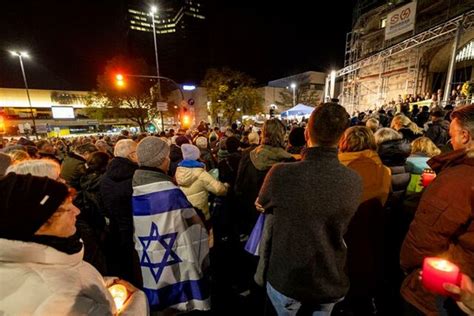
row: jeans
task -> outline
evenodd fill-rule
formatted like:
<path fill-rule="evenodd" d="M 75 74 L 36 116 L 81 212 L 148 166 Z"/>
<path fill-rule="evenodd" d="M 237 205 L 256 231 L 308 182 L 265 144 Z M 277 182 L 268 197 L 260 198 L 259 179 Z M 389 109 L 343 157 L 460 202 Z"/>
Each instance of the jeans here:
<path fill-rule="evenodd" d="M 302 303 L 294 299 L 288 297 L 279 292 L 271 286 L 271 284 L 267 282 L 266 287 L 268 296 L 278 315 L 279 316 L 291 316 L 296 315 L 301 308 L 302 307 Z M 311 315 L 316 316 L 329 316 L 336 302 L 333 303 L 321 304 L 312 307 Z"/>

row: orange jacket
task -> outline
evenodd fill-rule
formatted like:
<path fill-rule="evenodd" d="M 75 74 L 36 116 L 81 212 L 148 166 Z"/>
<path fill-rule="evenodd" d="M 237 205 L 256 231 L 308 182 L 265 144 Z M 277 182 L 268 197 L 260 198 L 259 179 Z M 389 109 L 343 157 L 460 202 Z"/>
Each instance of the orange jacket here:
<path fill-rule="evenodd" d="M 339 153 L 338 157 L 341 163 L 357 172 L 363 178 L 363 194 L 361 199 L 361 203 L 374 198 L 378 198 L 383 206 L 387 200 L 391 186 L 391 173 L 389 168 L 383 165 L 377 153 L 371 149 L 358 152 L 349 152 Z"/>

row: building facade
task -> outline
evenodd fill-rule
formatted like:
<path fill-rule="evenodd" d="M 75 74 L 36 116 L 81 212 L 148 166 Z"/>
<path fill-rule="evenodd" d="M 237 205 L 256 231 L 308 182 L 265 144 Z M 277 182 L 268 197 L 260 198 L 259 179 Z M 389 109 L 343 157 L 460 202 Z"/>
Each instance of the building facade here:
<path fill-rule="evenodd" d="M 74 91 L 54 90 L 30 89 L 31 109 L 30 107 L 25 89 L 0 88 L 0 112 L 4 120 L 7 135 L 19 135 L 32 134 L 33 123 L 32 116 L 35 118 L 36 130 L 38 134 L 49 135 L 53 136 L 86 133 L 95 133 L 109 130 L 114 126 L 132 126 L 136 124 L 125 118 L 121 119 L 104 119 L 99 121 L 91 117 L 86 110 L 87 104 L 88 91 Z"/>
<path fill-rule="evenodd" d="M 161 0 L 155 2 L 158 11 L 154 15 L 159 61 L 160 75 L 172 78 L 176 81 L 181 82 L 196 83 L 202 79 L 205 71 L 209 64 L 208 37 L 207 9 L 205 0 Z M 128 49 L 133 55 L 145 56 L 150 64 L 155 64 L 153 37 L 153 21 L 150 12 L 152 3 L 141 0 L 128 0 L 126 11 Z"/>
<path fill-rule="evenodd" d="M 294 104 L 302 103 L 306 105 L 316 105 L 323 101 L 324 90 L 326 75 L 325 73 L 313 71 L 308 71 L 306 72 L 270 81 L 267 86 L 259 88 L 260 91 L 264 100 L 264 105 L 265 113 L 269 113 L 270 109 L 276 106 L 276 113 L 283 112 L 294 106 Z M 294 84 L 294 101 L 293 98 L 293 91 L 292 84 Z"/>
<path fill-rule="evenodd" d="M 352 31 L 347 36 L 344 68 L 337 71 L 337 76 L 342 82 L 338 97 L 350 112 L 374 109 L 396 101 L 400 98 L 431 95 L 439 90 L 444 91 L 449 64 L 452 53 L 452 48 L 458 29 L 460 34 L 457 48 L 454 74 L 450 89 L 474 78 L 472 54 L 474 34 L 474 0 L 429 0 L 407 1 L 379 1 L 359 0 L 354 11 L 354 18 Z"/>

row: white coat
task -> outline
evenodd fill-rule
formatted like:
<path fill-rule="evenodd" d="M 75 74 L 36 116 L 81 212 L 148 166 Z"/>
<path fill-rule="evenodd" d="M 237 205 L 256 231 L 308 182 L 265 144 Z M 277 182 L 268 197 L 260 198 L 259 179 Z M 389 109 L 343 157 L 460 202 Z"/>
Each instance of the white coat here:
<path fill-rule="evenodd" d="M 207 219 L 209 219 L 208 193 L 212 193 L 218 196 L 224 196 L 227 192 L 227 187 L 222 183 L 214 178 L 206 171 L 202 168 L 196 168 L 178 167 L 175 176 L 177 183 L 188 199 L 191 204 L 202 211 Z"/>
<path fill-rule="evenodd" d="M 36 243 L 10 240 L 0 238 L 0 315 L 46 315 L 50 316 L 61 315 L 116 315 L 117 311 L 112 297 L 106 287 L 112 284 L 114 278 L 104 279 L 96 269 L 88 263 L 83 261 L 83 250 L 75 254 L 69 255 L 48 246 Z M 137 290 L 128 300 L 122 315 L 148 315 L 148 308 L 146 298 L 143 292 Z"/>

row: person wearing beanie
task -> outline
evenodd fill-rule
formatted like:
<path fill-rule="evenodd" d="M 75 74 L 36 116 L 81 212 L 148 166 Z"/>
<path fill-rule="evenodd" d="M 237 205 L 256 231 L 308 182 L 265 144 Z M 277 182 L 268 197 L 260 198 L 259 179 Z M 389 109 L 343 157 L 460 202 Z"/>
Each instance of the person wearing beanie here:
<path fill-rule="evenodd" d="M 203 271 L 207 268 L 207 257 L 209 252 L 208 241 L 208 235 L 202 221 L 182 190 L 177 186 L 168 174 L 170 162 L 170 146 L 158 137 L 150 136 L 143 139 L 138 145 L 136 151 L 139 168 L 135 171 L 132 182 L 133 192 L 132 203 L 133 213 L 135 246 L 139 255 L 143 280 L 143 286 L 146 290 L 150 306 L 155 310 L 163 310 L 171 306 L 179 311 L 206 310 L 210 309 L 209 300 L 209 294 L 206 290 L 207 284 Z M 194 150 L 185 149 L 186 157 L 198 157 Z M 163 263 L 167 265 L 157 275 L 157 267 Z M 187 300 L 176 302 L 175 297 L 183 297 Z M 165 287 L 172 290 L 159 290 Z M 193 287 L 189 289 L 191 283 Z"/>
<path fill-rule="evenodd" d="M 304 130 L 306 130 L 302 127 L 295 127 L 290 131 L 288 139 L 289 143 L 286 150 L 291 154 L 297 155 L 301 155 L 306 146 L 306 142 L 304 134 Z"/>
<path fill-rule="evenodd" d="M 206 167 L 206 170 L 211 170 L 215 168 L 216 168 L 216 161 L 212 154 L 210 148 L 209 150 L 208 142 L 207 138 L 203 136 L 198 136 L 195 141 L 197 147 L 199 148 L 200 152 L 200 160 L 205 163 Z"/>
<path fill-rule="evenodd" d="M 120 283 L 127 287 L 130 297 L 122 310 L 134 315 L 146 315 L 148 311 L 144 294 L 125 281 L 112 278 L 105 279 L 90 265 L 82 260 L 83 254 L 83 244 L 75 234 L 76 230 L 75 223 L 76 217 L 80 212 L 72 203 L 72 197 L 66 185 L 46 177 L 10 173 L 0 180 L 0 280 L 2 280 L 2 291 L 0 291 L 0 311 L 6 315 L 112 315 L 118 313 L 113 298 L 107 288 L 114 283 Z"/>
<path fill-rule="evenodd" d="M 183 159 L 181 148 L 182 144 L 188 144 L 190 143 L 189 139 L 186 136 L 182 135 L 181 136 L 177 136 L 175 140 L 175 143 L 171 145 L 170 150 L 170 166 L 168 174 L 172 177 L 174 177 L 178 165 Z"/>
<path fill-rule="evenodd" d="M 433 108 L 430 114 L 431 119 L 431 123 L 428 123 L 428 128 L 425 135 L 427 137 L 439 148 L 441 148 L 445 146 L 450 138 L 449 133 L 449 128 L 450 122 L 444 119 L 446 113 L 440 108 Z"/>
<path fill-rule="evenodd" d="M 208 200 L 208 194 L 211 193 L 217 196 L 224 196 L 227 192 L 227 186 L 212 177 L 205 169 L 205 164 L 198 161 L 200 154 L 199 148 L 190 144 L 183 144 L 181 147 L 183 154 L 183 161 L 180 162 L 177 169 L 175 178 L 182 191 L 183 191 L 193 206 L 204 214 L 206 220 L 210 219 Z"/>

